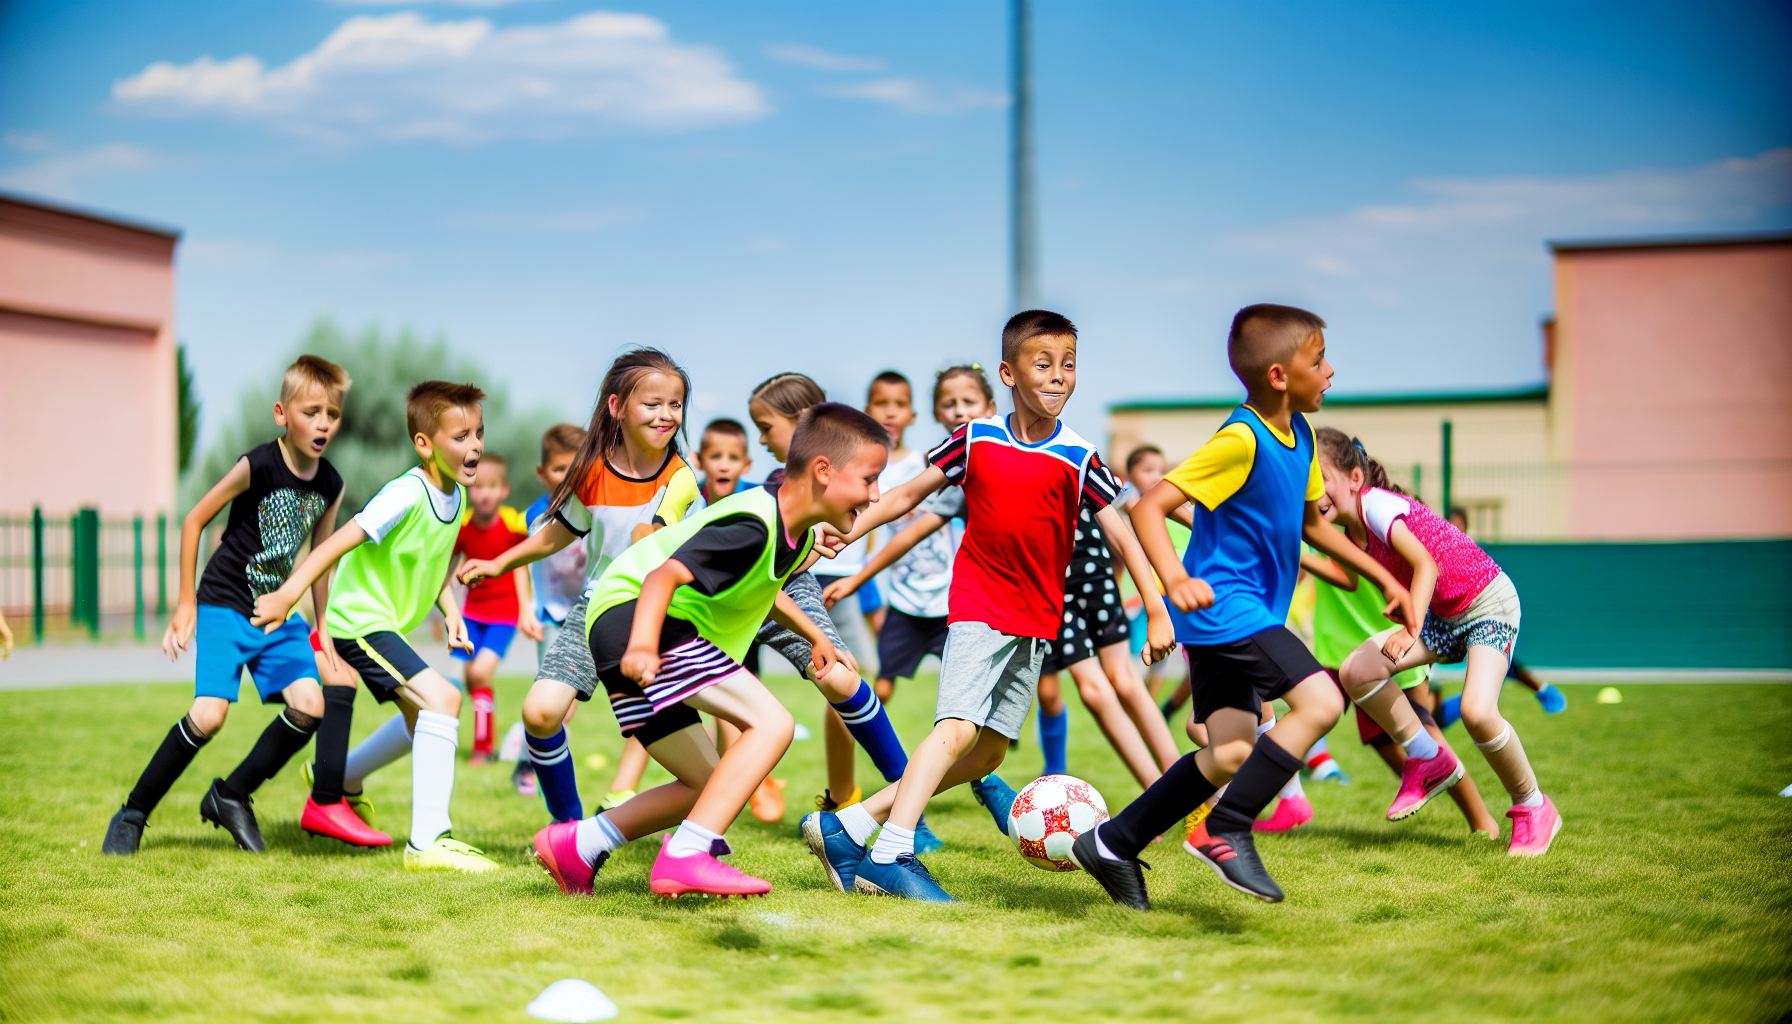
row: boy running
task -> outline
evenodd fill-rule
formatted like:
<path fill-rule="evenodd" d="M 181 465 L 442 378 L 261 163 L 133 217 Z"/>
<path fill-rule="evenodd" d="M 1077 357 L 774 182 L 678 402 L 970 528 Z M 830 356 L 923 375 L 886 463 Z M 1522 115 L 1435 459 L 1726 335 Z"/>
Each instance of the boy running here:
<path fill-rule="evenodd" d="M 474 872 L 498 870 L 479 850 L 452 838 L 449 809 L 454 779 L 461 692 L 427 664 L 404 640 L 438 606 L 446 619 L 449 647 L 470 650 L 466 625 L 446 583 L 466 501 L 465 488 L 476 479 L 483 449 L 483 391 L 474 385 L 432 381 L 415 385 L 407 394 L 407 427 L 421 464 L 385 485 L 351 522 L 317 546 L 282 587 L 257 599 L 253 623 L 274 632 L 304 589 L 341 563 L 319 631 L 324 657 L 353 667 L 379 702 L 396 701 L 412 733 L 412 832 L 403 857 L 406 870 L 450 869 Z M 299 824 L 307 831 L 363 846 L 390 846 L 391 837 L 368 827 L 342 800 L 355 686 L 333 685 L 324 688 L 325 715 L 319 733 L 314 785 Z"/>
<path fill-rule="evenodd" d="M 108 854 L 135 854 L 149 815 L 199 751 L 222 727 L 247 667 L 263 703 L 286 705 L 227 779 L 216 779 L 200 804 L 201 818 L 227 830 L 242 849 L 261 853 L 265 847 L 251 807 L 251 794 L 308 742 L 325 710 L 305 621 L 282 615 L 264 631 L 250 624 L 256 598 L 274 589 L 291 573 L 296 555 L 308 540 L 316 547 L 332 535 L 343 488 L 342 478 L 322 455 L 339 427 L 349 377 L 338 364 L 304 354 L 285 373 L 273 414 L 284 436 L 247 452 L 189 513 L 182 525 L 180 592 L 161 648 L 174 660 L 199 636 L 195 699 L 188 713 L 170 730 L 120 810 L 111 819 L 101 851 Z M 231 510 L 218 548 L 195 587 L 197 554 L 202 531 L 227 504 Z M 319 620 L 329 599 L 328 582 L 320 579 L 311 591 Z"/>
<path fill-rule="evenodd" d="M 518 632 L 539 643 L 544 634 L 534 612 L 528 571 L 520 567 L 509 574 L 477 582 L 469 587 L 463 612 L 472 652 L 455 649 L 451 656 L 465 662 L 465 689 L 474 704 L 474 747 L 469 764 L 480 764 L 495 756 L 493 676 Z M 528 537 L 527 521 L 521 513 L 502 503 L 510 494 L 507 459 L 495 452 L 481 456 L 475 481 L 467 491 L 471 508 L 465 515 L 452 553 L 456 559 L 492 558 Z"/>

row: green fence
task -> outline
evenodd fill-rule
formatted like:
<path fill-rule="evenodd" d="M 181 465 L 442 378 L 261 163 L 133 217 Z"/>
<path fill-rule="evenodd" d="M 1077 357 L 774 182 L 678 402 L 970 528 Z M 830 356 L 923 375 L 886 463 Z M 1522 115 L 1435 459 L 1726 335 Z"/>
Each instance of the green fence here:
<path fill-rule="evenodd" d="M 155 617 L 164 615 L 177 590 L 178 524 L 164 516 L 108 517 L 90 507 L 70 513 L 48 513 L 38 508 L 29 514 L 0 515 L 0 603 L 20 640 L 42 640 L 44 635 L 73 629 L 97 638 L 103 630 L 127 629 L 138 636 L 146 636 Z"/>
<path fill-rule="evenodd" d="M 1616 668 L 1792 670 L 1792 540 L 1668 543 L 1575 543 L 1487 544 L 1487 550 L 1513 579 L 1521 596 L 1523 619 L 1517 655 L 1526 664 L 1556 668 Z"/>

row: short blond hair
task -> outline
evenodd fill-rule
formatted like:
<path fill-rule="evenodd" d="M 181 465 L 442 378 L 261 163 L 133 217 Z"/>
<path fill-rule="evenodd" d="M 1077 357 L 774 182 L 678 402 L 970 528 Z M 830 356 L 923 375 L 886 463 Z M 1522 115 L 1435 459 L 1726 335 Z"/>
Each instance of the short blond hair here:
<path fill-rule="evenodd" d="M 294 396 L 311 386 L 321 388 L 340 403 L 353 381 L 340 365 L 312 354 L 302 354 L 284 372 L 279 400 L 284 404 L 290 402 Z"/>

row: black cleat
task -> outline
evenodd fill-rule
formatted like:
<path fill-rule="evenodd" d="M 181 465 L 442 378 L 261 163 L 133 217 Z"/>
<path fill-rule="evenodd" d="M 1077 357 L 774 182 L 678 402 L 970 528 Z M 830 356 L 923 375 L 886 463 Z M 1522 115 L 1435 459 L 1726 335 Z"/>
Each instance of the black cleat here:
<path fill-rule="evenodd" d="M 1281 902 L 1284 898 L 1283 891 L 1265 869 L 1255 848 L 1252 832 L 1245 830 L 1193 837 L 1183 845 L 1186 850 L 1212 868 L 1226 884 L 1249 895 L 1271 903 Z M 1197 844 L 1196 837 L 1206 841 Z"/>
<path fill-rule="evenodd" d="M 121 806 L 120 810 L 111 818 L 102 847 L 102 854 L 128 856 L 138 853 L 143 830 L 146 826 L 146 814 Z"/>
<path fill-rule="evenodd" d="M 262 852 L 266 849 L 251 807 L 252 800 L 246 797 L 240 800 L 233 797 L 225 790 L 222 779 L 215 779 L 200 805 L 201 818 L 225 829 L 242 849 L 256 853 Z"/>
<path fill-rule="evenodd" d="M 1114 902 L 1138 911 L 1147 911 L 1151 908 L 1141 868 L 1150 866 L 1137 859 L 1119 861 L 1106 858 L 1100 854 L 1093 829 L 1077 837 L 1071 849 L 1071 859 L 1101 885 Z"/>

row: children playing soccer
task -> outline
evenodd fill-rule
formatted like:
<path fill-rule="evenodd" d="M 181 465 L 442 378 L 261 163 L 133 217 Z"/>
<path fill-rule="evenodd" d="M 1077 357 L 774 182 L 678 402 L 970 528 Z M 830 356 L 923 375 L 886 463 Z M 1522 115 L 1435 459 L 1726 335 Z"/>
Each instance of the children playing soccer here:
<path fill-rule="evenodd" d="M 1058 418 L 1075 387 L 1077 338 L 1075 326 L 1060 314 L 1034 309 L 1012 317 L 1003 330 L 1000 375 L 1011 394 L 1015 411 L 1009 417 L 978 419 L 958 429 L 928 455 L 929 468 L 907 484 L 886 493 L 855 525 L 849 541 L 901 516 L 948 482 L 962 485 L 968 511 L 965 537 L 954 565 L 948 626 L 934 731 L 918 748 L 900 782 L 855 806 L 809 815 L 803 823 L 805 837 L 838 888 L 939 902 L 952 900 L 914 853 L 914 831 L 927 802 L 938 791 L 984 777 L 1000 765 L 1031 704 L 1046 643 L 1060 631 L 1066 577 L 1080 510 L 1087 509 L 1117 543 L 1131 572 L 1148 572 L 1143 554 L 1113 504 L 1121 485 L 1090 446 Z M 1171 623 L 1158 594 L 1146 595 L 1151 627 L 1148 661 L 1172 649 Z M 865 847 L 881 821 L 883 826 L 874 847 Z"/>
<path fill-rule="evenodd" d="M 1498 700 L 1520 624 L 1520 601 L 1511 580 L 1477 544 L 1423 505 L 1392 488 L 1383 469 L 1359 445 L 1338 434 L 1319 447 L 1325 489 L 1353 553 L 1364 552 L 1411 590 L 1414 605 L 1428 609 L 1421 628 L 1416 618 L 1369 638 L 1343 662 L 1339 679 L 1354 701 L 1405 748 L 1407 757 L 1399 791 L 1386 816 L 1393 821 L 1415 814 L 1429 799 L 1462 776 L 1463 768 L 1453 753 L 1424 730 L 1408 702 L 1386 685 L 1393 675 L 1419 665 L 1467 661 L 1461 708 L 1464 725 L 1512 798 L 1510 856 L 1542 856 L 1563 824 L 1554 803 L 1542 792 L 1514 729 L 1499 713 Z"/>
<path fill-rule="evenodd" d="M 340 563 L 319 630 L 324 657 L 351 665 L 379 702 L 397 702 L 412 735 L 412 822 L 403 862 L 407 870 L 449 869 L 481 873 L 499 868 L 479 850 L 452 838 L 449 808 L 453 789 L 461 696 L 453 684 L 426 664 L 404 638 L 438 606 L 445 617 L 450 647 L 471 651 L 466 626 L 446 581 L 466 502 L 465 488 L 476 480 L 483 450 L 483 392 L 474 385 L 430 380 L 412 387 L 406 397 L 406 424 L 421 464 L 385 485 L 351 521 L 317 546 L 282 586 L 257 598 L 252 623 L 275 632 L 303 591 Z M 307 831 L 363 846 L 391 845 L 391 837 L 368 826 L 343 802 L 344 782 L 355 686 L 324 686 L 325 712 L 318 736 L 314 784 L 299 824 Z"/>
<path fill-rule="evenodd" d="M 172 727 L 110 824 L 101 850 L 114 855 L 136 854 L 149 815 L 205 744 L 222 728 L 246 667 L 263 702 L 285 705 L 228 779 L 216 779 L 200 804 L 200 817 L 227 831 L 242 849 L 260 853 L 264 848 L 250 796 L 310 740 L 326 710 L 305 622 L 283 614 L 264 631 L 251 622 L 256 599 L 278 587 L 292 571 L 295 557 L 308 540 L 315 548 L 332 536 L 343 488 L 342 478 L 322 455 L 339 428 L 349 378 L 339 365 L 306 354 L 286 370 L 273 414 L 284 435 L 243 455 L 182 521 L 180 594 L 161 647 L 174 660 L 198 638 L 195 699 L 188 713 Z M 227 504 L 231 509 L 221 540 L 196 587 L 196 568 L 201 532 Z M 327 581 L 317 576 L 312 601 L 320 621 L 330 596 Z"/>
<path fill-rule="evenodd" d="M 863 413 L 836 403 L 823 403 L 805 411 L 795 430 L 782 479 L 733 495 L 639 543 L 619 557 L 590 589 L 590 651 L 624 732 L 635 736 L 679 781 L 646 792 L 591 820 L 553 824 L 535 836 L 535 855 L 565 893 L 589 893 L 595 872 L 619 844 L 679 823 L 653 864 L 649 886 L 655 894 L 755 895 L 772 886 L 717 859 L 732 852 L 723 834 L 793 739 L 794 719 L 739 661 L 768 617 L 810 639 L 815 677 L 826 678 L 837 656 L 830 643 L 782 588 L 813 554 L 815 526 L 825 523 L 843 534 L 877 495 L 877 478 L 887 459 L 888 433 Z M 697 713 L 709 712 L 740 731 L 718 761 Z"/>
<path fill-rule="evenodd" d="M 452 656 L 465 662 L 465 689 L 474 706 L 474 742 L 470 764 L 480 764 L 495 756 L 495 703 L 492 682 L 496 669 L 519 631 L 532 640 L 541 641 L 543 633 L 533 605 L 528 571 L 520 568 L 504 576 L 483 580 L 469 588 L 462 611 L 473 653 L 455 649 Z M 496 453 L 482 454 L 476 479 L 468 489 L 469 507 L 453 549 L 455 558 L 489 558 L 501 553 L 528 536 L 527 520 L 518 511 L 501 503 L 510 495 L 508 460 Z"/>
<path fill-rule="evenodd" d="M 1227 340 L 1228 361 L 1249 395 L 1211 440 L 1135 504 L 1132 521 L 1174 608 L 1175 629 L 1189 659 L 1195 722 L 1205 726 L 1209 743 L 1178 761 L 1137 800 L 1075 842 L 1072 856 L 1118 903 L 1145 911 L 1150 906 L 1137 854 L 1226 784 L 1227 790 L 1207 818 L 1207 834 L 1185 846 L 1235 888 L 1272 903 L 1283 899 L 1282 891 L 1261 864 L 1252 839 L 1252 822 L 1301 767 L 1305 753 L 1337 723 L 1344 701 L 1308 649 L 1285 625 L 1299 566 L 1300 539 L 1377 583 L 1402 621 L 1412 622 L 1411 597 L 1390 573 L 1323 521 L 1316 502 L 1325 494 L 1313 432 L 1305 417 L 1319 409 L 1331 379 L 1321 319 L 1305 310 L 1268 304 L 1246 307 L 1235 316 Z M 1195 524 L 1185 557 L 1178 560 L 1163 520 L 1174 510 L 1192 500 Z M 1281 698 L 1290 712 L 1258 736 L 1264 703 Z"/>

